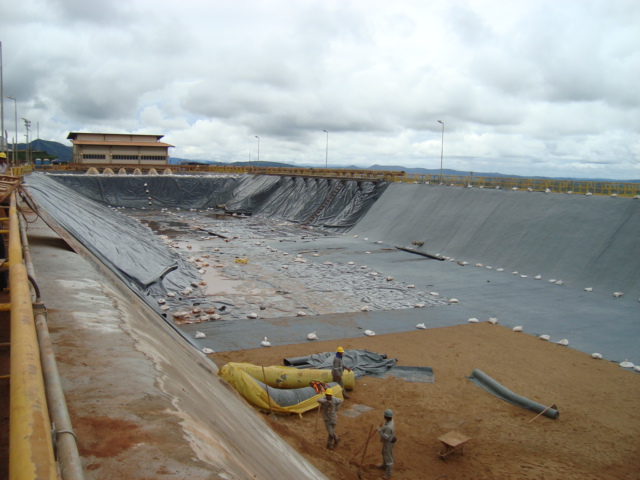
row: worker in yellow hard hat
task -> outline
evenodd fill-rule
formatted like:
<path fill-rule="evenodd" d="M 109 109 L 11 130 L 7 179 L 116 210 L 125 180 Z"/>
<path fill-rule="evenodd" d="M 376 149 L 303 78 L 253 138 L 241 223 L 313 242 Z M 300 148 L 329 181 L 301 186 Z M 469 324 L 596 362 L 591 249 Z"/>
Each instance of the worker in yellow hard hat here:
<path fill-rule="evenodd" d="M 320 405 L 323 420 L 324 420 L 326 429 L 328 433 L 327 446 L 330 450 L 338 446 L 339 438 L 335 433 L 335 429 L 337 422 L 337 412 L 342 403 L 341 399 L 333 396 L 334 393 L 331 387 L 325 390 L 325 396 L 320 398 L 317 400 Z"/>
<path fill-rule="evenodd" d="M 332 376 L 334 382 L 339 384 L 343 391 L 343 396 L 346 400 L 350 398 L 346 393 L 343 380 L 343 376 L 344 370 L 351 371 L 351 369 L 344 366 L 343 357 L 344 351 L 343 347 L 339 346 L 336 350 L 336 353 L 333 361 Z"/>
<path fill-rule="evenodd" d="M 4 152 L 0 152 L 0 175 L 4 175 L 7 174 L 8 169 L 7 158 L 5 153 Z"/>

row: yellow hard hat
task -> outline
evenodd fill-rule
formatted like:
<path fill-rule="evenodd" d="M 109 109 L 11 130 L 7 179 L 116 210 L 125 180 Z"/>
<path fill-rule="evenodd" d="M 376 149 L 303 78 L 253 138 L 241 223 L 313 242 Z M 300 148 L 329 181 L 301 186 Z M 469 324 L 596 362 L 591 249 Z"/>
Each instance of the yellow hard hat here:
<path fill-rule="evenodd" d="M 339 353 L 344 353 L 344 351 L 343 347 L 338 347 L 336 351 Z"/>
<path fill-rule="evenodd" d="M 7 157 L 5 153 L 4 152 L 0 152 L 0 158 L 4 158 L 6 159 Z"/>
<path fill-rule="evenodd" d="M 325 395 L 333 396 L 333 392 L 332 388 L 329 388 L 325 390 Z"/>

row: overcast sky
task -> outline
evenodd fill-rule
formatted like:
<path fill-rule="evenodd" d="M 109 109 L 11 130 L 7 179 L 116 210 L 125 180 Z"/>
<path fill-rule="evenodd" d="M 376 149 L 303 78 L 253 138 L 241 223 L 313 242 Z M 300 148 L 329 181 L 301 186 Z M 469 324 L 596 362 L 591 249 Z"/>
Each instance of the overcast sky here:
<path fill-rule="evenodd" d="M 444 169 L 524 175 L 591 177 L 640 180 L 640 1 L 636 0 L 353 0 L 95 0 L 0 0 L 0 39 L 2 43 L 4 95 L 17 97 L 20 142 L 26 140 L 22 116 L 32 121 L 32 137 L 65 143 L 69 131 L 153 133 L 174 146 L 170 156 L 197 160 L 248 161 L 264 160 L 325 166 L 328 143 L 328 165 L 398 165 L 439 169 L 444 142 Z M 15 136 L 13 100 L 4 99 L 4 122 L 11 138 Z"/>

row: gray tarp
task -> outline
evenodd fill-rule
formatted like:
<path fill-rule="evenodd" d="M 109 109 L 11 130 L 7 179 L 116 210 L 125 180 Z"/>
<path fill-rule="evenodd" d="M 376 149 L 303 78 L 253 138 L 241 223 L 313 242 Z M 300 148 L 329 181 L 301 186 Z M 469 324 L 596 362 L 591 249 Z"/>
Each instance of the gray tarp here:
<path fill-rule="evenodd" d="M 397 363 L 397 359 L 388 359 L 385 354 L 381 354 L 364 350 L 345 350 L 343 357 L 344 365 L 353 370 L 356 379 L 365 375 L 376 376 L 384 376 L 388 371 L 392 367 Z M 299 368 L 331 369 L 332 367 L 335 352 L 325 352 L 302 357 L 296 357 L 284 359 L 284 365 Z"/>
<path fill-rule="evenodd" d="M 392 376 L 413 382 L 434 383 L 434 377 L 432 367 L 396 366 L 397 359 L 388 359 L 386 355 L 364 350 L 345 350 L 343 357 L 345 366 L 352 369 L 356 379 L 367 375 L 382 378 Z M 284 365 L 302 369 L 304 368 L 331 369 L 335 352 L 326 352 L 307 356 L 283 359 Z"/>
<path fill-rule="evenodd" d="M 386 376 L 391 376 L 403 379 L 410 382 L 434 383 L 434 376 L 433 369 L 429 367 L 401 366 L 395 365 L 388 370 Z"/>
<path fill-rule="evenodd" d="M 540 413 L 544 412 L 544 415 L 550 418 L 555 419 L 559 417 L 559 411 L 555 408 L 547 408 L 547 406 L 538 403 L 516 394 L 507 389 L 480 370 L 475 369 L 469 377 L 466 377 L 471 381 L 493 395 L 511 404 L 528 410 L 536 413 Z"/>

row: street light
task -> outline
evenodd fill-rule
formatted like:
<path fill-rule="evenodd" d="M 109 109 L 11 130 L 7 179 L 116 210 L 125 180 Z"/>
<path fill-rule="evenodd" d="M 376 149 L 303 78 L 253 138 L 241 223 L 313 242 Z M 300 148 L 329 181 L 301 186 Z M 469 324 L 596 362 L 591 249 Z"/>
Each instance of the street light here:
<path fill-rule="evenodd" d="M 254 137 L 258 139 L 258 155 L 257 160 L 259 163 L 260 147 L 260 140 L 259 136 L 255 135 L 257 136 Z"/>
<path fill-rule="evenodd" d="M 440 184 L 442 184 L 443 174 L 443 155 L 444 135 L 444 123 L 440 120 L 437 121 L 442 125 L 442 133 L 441 152 L 441 160 L 440 179 Z"/>
<path fill-rule="evenodd" d="M 328 168 L 328 143 L 329 133 L 327 130 L 323 129 L 323 133 L 324 131 L 327 135 L 326 136 L 326 168 Z"/>
<path fill-rule="evenodd" d="M 26 130 L 26 135 L 25 156 L 26 162 L 27 164 L 31 164 L 30 152 L 29 133 L 30 133 L 31 121 L 23 117 L 24 123 Z"/>
<path fill-rule="evenodd" d="M 13 166 L 16 166 L 16 154 L 18 130 L 17 123 L 17 99 L 12 96 L 7 96 L 5 97 L 14 101 L 14 113 L 15 117 L 14 118 L 15 134 L 13 148 Z"/>

